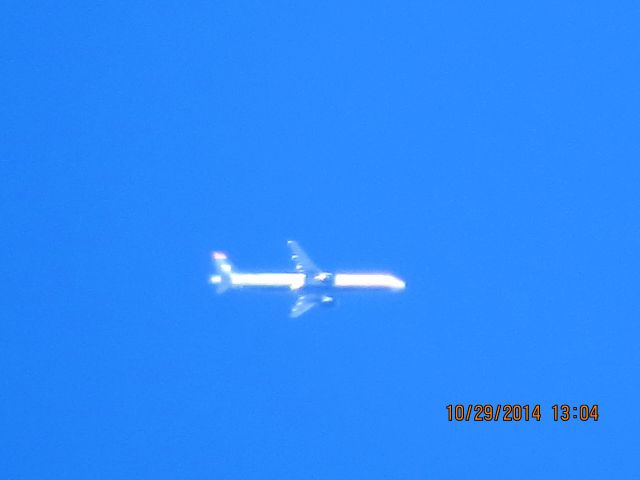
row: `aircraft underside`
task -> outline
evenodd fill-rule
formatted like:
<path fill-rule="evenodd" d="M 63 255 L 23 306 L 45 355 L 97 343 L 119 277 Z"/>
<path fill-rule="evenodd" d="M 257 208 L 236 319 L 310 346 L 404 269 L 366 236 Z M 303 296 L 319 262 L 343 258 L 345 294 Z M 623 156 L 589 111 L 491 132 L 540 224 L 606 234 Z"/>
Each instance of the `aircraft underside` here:
<path fill-rule="evenodd" d="M 405 288 L 405 282 L 395 276 L 384 273 L 329 273 L 318 268 L 315 264 L 295 241 L 289 241 L 288 245 L 291 250 L 291 258 L 294 262 L 296 273 L 239 273 L 233 268 L 226 255 L 220 252 L 214 252 L 213 259 L 218 273 L 210 277 L 210 283 L 215 284 L 219 293 L 231 288 L 263 288 L 267 289 L 280 288 L 289 290 L 297 294 L 297 299 L 289 315 L 294 318 L 298 317 L 316 306 L 331 306 L 335 305 L 334 293 L 343 290 L 373 289 L 396 290 L 401 290 Z"/>

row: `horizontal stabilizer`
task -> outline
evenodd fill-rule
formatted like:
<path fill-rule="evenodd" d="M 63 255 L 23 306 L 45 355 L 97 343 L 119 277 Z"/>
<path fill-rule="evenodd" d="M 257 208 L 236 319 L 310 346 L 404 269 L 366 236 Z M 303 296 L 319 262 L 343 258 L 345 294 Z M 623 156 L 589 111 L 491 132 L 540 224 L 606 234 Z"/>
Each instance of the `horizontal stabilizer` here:
<path fill-rule="evenodd" d="M 233 271 L 233 267 L 226 254 L 217 251 L 212 253 L 212 259 L 216 267 L 217 275 L 213 275 L 211 278 L 211 283 L 217 285 L 216 289 L 218 293 L 222 293 L 228 289 L 231 285 L 231 276 Z"/>

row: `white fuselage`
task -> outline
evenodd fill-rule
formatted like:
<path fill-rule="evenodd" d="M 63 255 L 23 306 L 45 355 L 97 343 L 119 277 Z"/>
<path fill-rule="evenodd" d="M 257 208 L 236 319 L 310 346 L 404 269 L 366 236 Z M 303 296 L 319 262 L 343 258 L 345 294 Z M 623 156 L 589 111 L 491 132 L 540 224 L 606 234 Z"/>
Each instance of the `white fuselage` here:
<path fill-rule="evenodd" d="M 347 290 L 355 291 L 374 290 L 384 290 L 399 291 L 405 289 L 405 282 L 399 278 L 387 273 L 332 273 L 321 270 L 309 257 L 296 241 L 291 240 L 287 242 L 291 253 L 291 259 L 296 267 L 294 272 L 279 272 L 251 273 L 237 272 L 224 252 L 216 251 L 212 252 L 212 259 L 216 269 L 216 274 L 209 277 L 210 283 L 216 285 L 218 294 L 230 289 L 285 289 L 292 292 L 296 295 L 296 301 L 290 311 L 290 317 L 297 318 L 318 305 L 327 306 L 332 306 L 336 304 L 334 293 Z"/>
<path fill-rule="evenodd" d="M 405 288 L 405 282 L 391 274 L 381 273 L 343 273 L 329 274 L 324 272 L 311 277 L 303 273 L 230 273 L 225 279 L 220 275 L 212 275 L 209 282 L 216 285 L 227 281 L 231 288 L 257 287 L 272 288 L 285 288 L 291 290 L 298 290 L 307 287 L 325 288 L 329 290 L 338 289 L 376 289 L 401 290 Z"/>

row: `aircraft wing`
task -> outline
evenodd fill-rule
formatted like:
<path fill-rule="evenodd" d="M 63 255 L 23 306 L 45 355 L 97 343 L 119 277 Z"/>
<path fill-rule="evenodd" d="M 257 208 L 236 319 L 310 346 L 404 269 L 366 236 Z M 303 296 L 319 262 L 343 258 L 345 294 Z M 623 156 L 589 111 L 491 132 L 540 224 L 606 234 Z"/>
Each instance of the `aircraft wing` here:
<path fill-rule="evenodd" d="M 296 241 L 287 241 L 288 245 L 291 251 L 291 259 L 294 261 L 296 270 L 301 273 L 305 273 L 314 274 L 322 272 L 309 257 Z"/>
<path fill-rule="evenodd" d="M 314 295 L 302 295 L 299 296 L 290 313 L 290 318 L 296 318 L 300 316 L 311 309 L 318 304 L 318 296 Z"/>

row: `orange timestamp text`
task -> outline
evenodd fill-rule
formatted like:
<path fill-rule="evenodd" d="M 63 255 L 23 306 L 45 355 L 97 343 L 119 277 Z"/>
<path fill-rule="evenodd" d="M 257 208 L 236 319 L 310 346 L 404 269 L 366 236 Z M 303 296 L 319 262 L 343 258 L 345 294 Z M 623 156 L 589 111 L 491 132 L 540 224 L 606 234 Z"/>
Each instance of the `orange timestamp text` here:
<path fill-rule="evenodd" d="M 498 422 L 541 421 L 543 416 L 541 404 L 448 404 L 446 408 L 448 421 L 469 422 Z M 568 404 L 554 404 L 551 408 L 553 420 L 565 422 L 570 420 L 589 421 L 599 421 L 599 408 L 597 404 L 589 405 L 585 404 L 573 406 Z"/>

